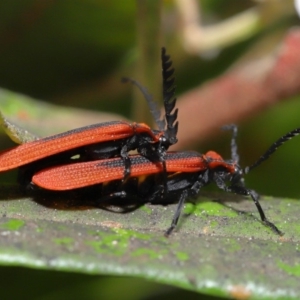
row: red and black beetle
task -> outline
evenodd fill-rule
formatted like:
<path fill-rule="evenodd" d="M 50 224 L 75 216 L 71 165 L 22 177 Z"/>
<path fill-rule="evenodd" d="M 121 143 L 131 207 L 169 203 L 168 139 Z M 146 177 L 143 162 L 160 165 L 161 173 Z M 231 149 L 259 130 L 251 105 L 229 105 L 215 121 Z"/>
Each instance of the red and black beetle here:
<path fill-rule="evenodd" d="M 94 189 L 96 194 L 100 201 L 108 200 L 113 198 L 134 199 L 142 203 L 148 202 L 153 203 L 161 201 L 166 204 L 178 200 L 178 205 L 170 227 L 166 232 L 168 236 L 173 230 L 178 222 L 185 200 L 189 197 L 197 195 L 203 186 L 213 182 L 222 190 L 242 195 L 251 196 L 259 212 L 262 222 L 278 234 L 282 234 L 280 230 L 272 223 L 267 219 L 259 202 L 258 195 L 255 191 L 245 187 L 243 179 L 244 172 L 240 167 L 238 163 L 239 158 L 236 151 L 237 147 L 235 141 L 236 131 L 236 127 L 231 127 L 234 131 L 231 147 L 232 159 L 227 161 L 214 151 L 210 151 L 203 155 L 196 152 L 167 152 L 165 158 L 167 174 L 166 179 L 166 184 L 167 192 L 162 200 L 161 193 L 164 187 L 164 183 L 160 175 L 162 171 L 162 166 L 158 163 L 153 163 L 146 158 L 139 155 L 131 155 L 131 176 L 124 181 L 123 176 L 124 161 L 120 158 L 115 158 L 103 160 L 69 164 L 47 168 L 39 171 L 32 176 L 32 184 L 45 189 L 61 191 L 84 188 L 90 186 Z"/>
<path fill-rule="evenodd" d="M 161 56 L 162 64 L 163 90 L 163 95 L 165 115 L 163 120 L 159 120 L 160 114 L 156 109 L 151 97 L 144 88 L 132 79 L 128 79 L 140 88 L 149 104 L 152 113 L 160 130 L 153 130 L 145 124 L 141 123 L 129 123 L 125 121 L 114 121 L 96 124 L 72 130 L 66 132 L 16 146 L 16 147 L 0 152 L 0 172 L 27 165 L 32 174 L 37 170 L 43 167 L 65 162 L 70 162 L 72 157 L 76 155 L 79 156 L 79 161 L 84 161 L 109 158 L 119 156 L 124 160 L 124 177 L 130 175 L 130 160 L 128 157 L 128 152 L 136 149 L 142 155 L 155 162 L 160 162 L 165 170 L 164 156 L 169 146 L 177 143 L 177 138 L 178 122 L 176 122 L 178 109 L 174 109 L 176 103 L 174 83 L 172 63 L 164 48 L 162 48 Z"/>
<path fill-rule="evenodd" d="M 130 123 L 117 121 L 88 126 L 18 146 L 0 153 L 0 172 L 23 166 L 19 175 L 25 183 L 32 182 L 32 185 L 51 190 L 65 190 L 85 188 L 90 186 L 96 189 L 99 196 L 99 201 L 114 198 L 128 198 L 151 203 L 161 200 L 166 203 L 178 200 L 178 205 L 170 227 L 166 232 L 167 236 L 174 230 L 179 218 L 186 199 L 199 193 L 202 187 L 213 182 L 222 190 L 242 195 L 251 196 L 259 212 L 262 222 L 278 234 L 282 234 L 280 230 L 267 219 L 260 205 L 257 193 L 253 190 L 246 188 L 244 184 L 243 175 L 264 161 L 284 143 L 300 133 L 300 128 L 291 131 L 279 139 L 252 165 L 244 170 L 240 168 L 235 139 L 236 135 L 236 126 L 229 127 L 234 131 L 231 146 L 231 160 L 225 160 L 214 151 L 209 151 L 204 155 L 194 152 L 167 152 L 168 147 L 177 141 L 176 137 L 178 128 L 177 115 L 177 109 L 172 113 L 175 106 L 174 89 L 173 69 L 170 69 L 171 63 L 163 48 L 162 53 L 163 79 L 163 89 L 165 112 L 166 130 L 164 121 L 159 121 L 158 115 L 151 98 L 139 84 L 129 79 L 141 89 L 148 101 L 155 119 L 159 127 L 158 131 L 152 130 L 145 124 Z M 136 148 L 141 155 L 129 155 L 128 151 Z M 75 155 L 79 155 L 78 161 L 71 158 Z M 161 198 L 161 193 L 165 189 L 164 198 Z M 25 173 L 30 169 L 30 175 Z"/>

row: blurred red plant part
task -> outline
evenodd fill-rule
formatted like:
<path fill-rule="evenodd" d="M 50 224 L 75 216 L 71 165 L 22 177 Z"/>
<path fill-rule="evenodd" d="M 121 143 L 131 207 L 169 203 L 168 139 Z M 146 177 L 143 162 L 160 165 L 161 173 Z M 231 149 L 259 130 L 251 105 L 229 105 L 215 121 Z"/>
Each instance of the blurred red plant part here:
<path fill-rule="evenodd" d="M 258 60 L 231 69 L 223 75 L 213 80 L 178 97 L 178 104 L 179 112 L 178 116 L 179 122 L 178 143 L 171 148 L 173 149 L 186 149 L 219 132 L 218 128 L 225 124 L 232 123 L 237 123 L 250 117 L 276 103 L 289 97 L 296 95 L 300 92 L 300 57 L 299 53 L 300 45 L 300 28 L 296 27 L 288 31 L 281 44 L 272 53 Z"/>

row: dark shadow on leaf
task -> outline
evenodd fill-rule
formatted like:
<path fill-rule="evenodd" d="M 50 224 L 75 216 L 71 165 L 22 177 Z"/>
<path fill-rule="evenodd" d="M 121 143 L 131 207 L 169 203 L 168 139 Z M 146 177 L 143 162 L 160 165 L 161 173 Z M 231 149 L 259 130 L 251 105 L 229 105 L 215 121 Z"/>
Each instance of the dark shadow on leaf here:
<path fill-rule="evenodd" d="M 104 201 L 100 201 L 98 196 L 93 188 L 86 188 L 84 189 L 75 190 L 67 191 L 63 191 L 59 192 L 43 190 L 42 189 L 36 190 L 26 191 L 28 196 L 32 197 L 32 200 L 39 204 L 48 208 L 53 208 L 61 210 L 73 210 L 100 209 L 117 213 L 126 213 L 131 212 L 137 209 L 145 203 L 139 203 L 133 200 L 123 199 L 112 199 Z"/>

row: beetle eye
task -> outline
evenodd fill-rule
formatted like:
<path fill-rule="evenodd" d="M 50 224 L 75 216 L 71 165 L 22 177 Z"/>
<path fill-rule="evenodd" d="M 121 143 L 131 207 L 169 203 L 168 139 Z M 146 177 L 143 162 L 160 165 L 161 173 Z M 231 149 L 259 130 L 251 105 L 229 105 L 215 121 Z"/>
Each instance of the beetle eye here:
<path fill-rule="evenodd" d="M 166 137 L 165 136 L 161 136 L 160 139 L 161 144 L 162 143 L 166 143 L 167 141 Z"/>

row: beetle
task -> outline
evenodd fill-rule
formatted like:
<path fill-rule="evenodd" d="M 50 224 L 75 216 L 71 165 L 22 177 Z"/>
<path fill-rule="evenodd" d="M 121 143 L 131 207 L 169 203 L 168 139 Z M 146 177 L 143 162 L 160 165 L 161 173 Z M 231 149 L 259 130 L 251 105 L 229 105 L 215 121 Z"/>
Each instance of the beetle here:
<path fill-rule="evenodd" d="M 130 174 L 130 160 L 128 157 L 128 152 L 136 149 L 142 155 L 155 162 L 160 162 L 165 170 L 164 154 L 170 146 L 178 142 L 176 137 L 178 129 L 177 114 L 179 110 L 175 109 L 176 99 L 174 96 L 175 92 L 172 62 L 164 47 L 161 52 L 163 86 L 163 96 L 165 112 L 164 118 L 160 121 L 160 114 L 156 108 L 155 104 L 145 88 L 132 79 L 127 78 L 126 80 L 131 82 L 140 88 L 146 99 L 159 129 L 160 130 L 153 130 L 147 125 L 143 123 L 129 123 L 125 121 L 114 121 L 95 124 L 79 128 L 19 145 L 11 149 L 0 152 L 0 172 L 24 166 L 30 169 L 26 171 L 33 174 L 37 170 L 48 165 L 54 165 L 58 162 L 70 162 L 73 156 L 77 155 L 78 161 L 84 161 L 109 158 L 117 156 L 121 156 L 124 162 L 124 179 Z"/>
<path fill-rule="evenodd" d="M 254 190 L 245 187 L 243 177 L 244 171 L 238 164 L 239 158 L 235 141 L 236 134 L 237 130 L 235 126 L 230 126 L 229 129 L 233 129 L 233 136 L 231 146 L 231 160 L 225 160 L 217 153 L 213 151 L 209 151 L 205 154 L 201 154 L 196 152 L 167 152 L 165 158 L 167 174 L 166 182 L 167 188 L 167 192 L 164 196 L 163 201 L 161 198 L 161 192 L 163 185 L 160 174 L 162 170 L 161 164 L 152 162 L 140 155 L 130 155 L 131 165 L 131 172 L 130 177 L 123 181 L 123 173 L 124 161 L 120 158 L 114 158 L 102 160 L 68 164 L 48 168 L 38 171 L 33 175 L 31 185 L 46 189 L 60 191 L 84 188 L 91 186 L 99 196 L 99 202 L 116 198 L 129 199 L 134 199 L 143 203 L 148 202 L 153 203 L 161 201 L 166 204 L 172 202 L 176 199 L 178 203 L 171 225 L 164 234 L 168 237 L 176 226 L 183 208 L 184 203 L 187 198 L 196 195 L 200 192 L 201 188 L 210 183 L 215 183 L 221 190 L 251 197 L 257 208 L 262 222 L 278 234 L 282 236 L 282 232 L 271 222 L 267 219 L 259 202 L 258 195 Z"/>

